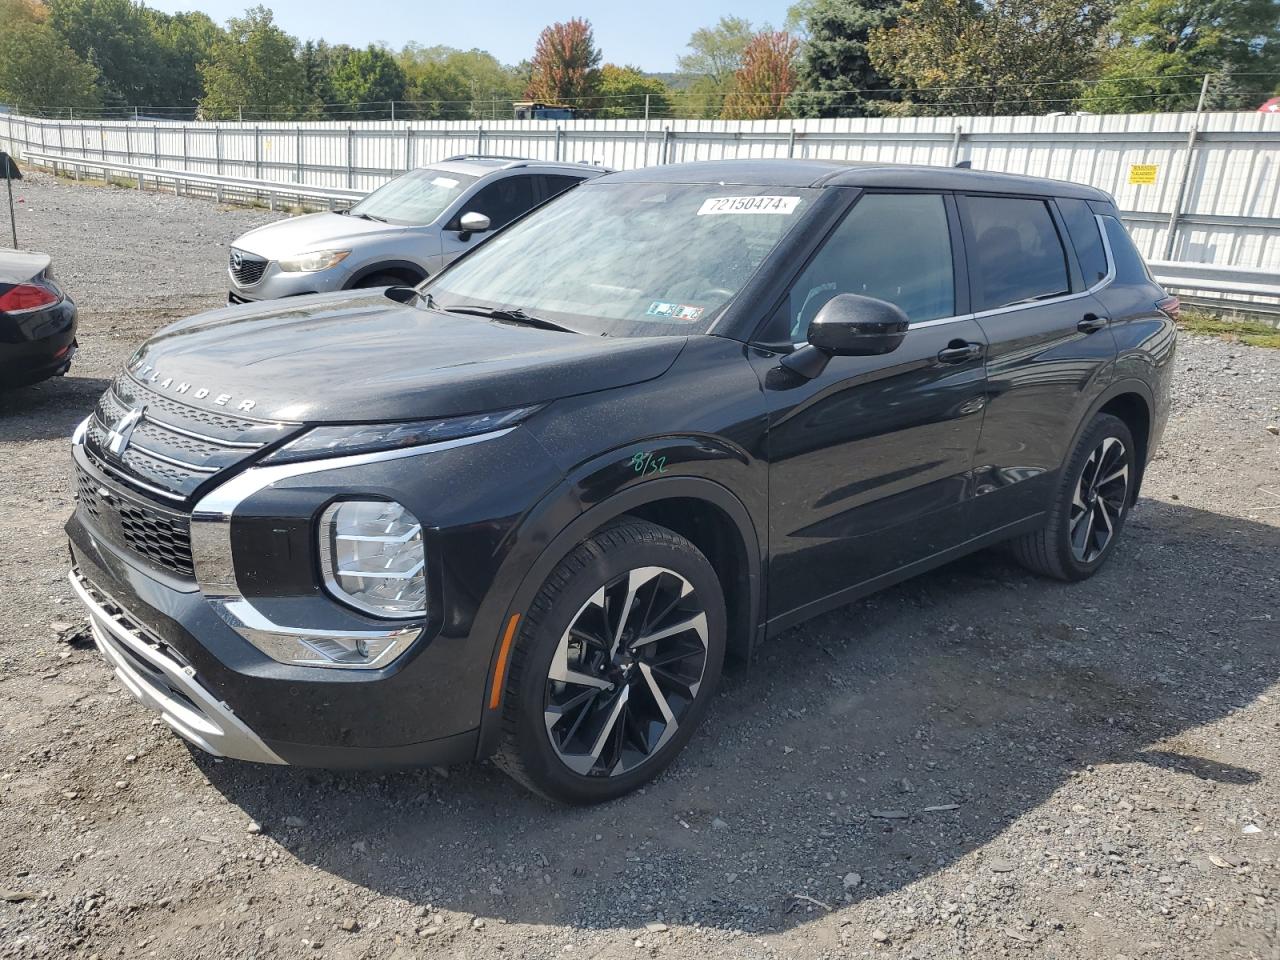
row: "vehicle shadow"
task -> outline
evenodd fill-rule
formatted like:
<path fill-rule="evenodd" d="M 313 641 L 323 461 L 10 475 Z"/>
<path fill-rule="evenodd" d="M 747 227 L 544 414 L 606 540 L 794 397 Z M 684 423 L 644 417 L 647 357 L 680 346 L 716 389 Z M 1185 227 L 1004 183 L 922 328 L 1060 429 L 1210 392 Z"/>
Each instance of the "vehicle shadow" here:
<path fill-rule="evenodd" d="M 0 443 L 65 438 L 69 439 L 77 424 L 92 410 L 98 398 L 111 382 L 105 378 L 76 376 L 74 368 L 68 375 L 51 379 L 29 386 L 0 390 Z"/>
<path fill-rule="evenodd" d="M 755 932 L 783 931 L 851 901 L 887 895 L 964 857 L 1020 859 L 1001 836 L 1011 824 L 1099 765 L 1144 764 L 1175 788 L 1174 778 L 1195 777 L 1240 790 L 1259 775 L 1194 746 L 1194 730 L 1246 706 L 1280 678 L 1280 644 L 1276 643 L 1274 559 L 1280 555 L 1280 527 L 1154 501 L 1142 501 L 1109 568 L 1085 584 L 1067 585 L 1035 579 L 994 553 L 980 554 L 795 629 L 768 645 L 753 668 L 730 673 L 703 729 L 667 774 L 643 792 L 594 809 L 558 808 L 525 793 L 488 765 L 381 775 L 337 774 L 196 759 L 214 786 L 301 861 L 380 894 L 501 920 L 589 927 L 638 927 L 656 918 Z M 852 872 L 861 880 L 847 891 L 842 879 Z"/>

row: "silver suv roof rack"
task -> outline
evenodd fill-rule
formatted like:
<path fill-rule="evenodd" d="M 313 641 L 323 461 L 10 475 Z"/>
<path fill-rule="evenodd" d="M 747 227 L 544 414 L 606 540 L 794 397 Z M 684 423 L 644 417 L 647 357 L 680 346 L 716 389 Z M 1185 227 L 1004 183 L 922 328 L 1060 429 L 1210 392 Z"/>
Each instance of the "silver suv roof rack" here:
<path fill-rule="evenodd" d="M 503 168 L 508 169 L 526 166 L 538 165 L 580 167 L 590 167 L 595 165 L 579 161 L 560 161 L 490 154 L 470 153 L 445 157 L 441 162 L 476 160 L 498 160 L 505 161 Z"/>

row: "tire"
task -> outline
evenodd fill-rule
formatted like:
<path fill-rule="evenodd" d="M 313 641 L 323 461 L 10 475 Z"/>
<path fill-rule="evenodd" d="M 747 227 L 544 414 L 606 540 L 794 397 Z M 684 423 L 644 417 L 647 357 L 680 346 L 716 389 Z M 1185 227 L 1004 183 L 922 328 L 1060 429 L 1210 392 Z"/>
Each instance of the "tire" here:
<path fill-rule="evenodd" d="M 390 273 L 376 273 L 363 278 L 353 285 L 351 289 L 361 289 L 399 286 L 412 286 L 421 281 L 408 282 L 401 277 Z"/>
<path fill-rule="evenodd" d="M 691 543 L 668 528 L 625 517 L 581 542 L 550 574 L 527 611 L 513 648 L 503 695 L 502 742 L 494 762 L 518 782 L 550 800 L 571 804 L 600 803 L 629 793 L 661 772 L 688 742 L 706 712 L 720 676 L 726 643 L 726 618 L 722 587 L 708 560 Z M 631 613 L 619 627 L 619 610 Z"/>
<path fill-rule="evenodd" d="M 1098 571 L 1112 553 L 1133 500 L 1138 477 L 1134 442 L 1128 426 L 1117 417 L 1101 413 L 1095 417 L 1076 444 L 1062 475 L 1044 528 L 1010 542 L 1011 551 L 1020 564 L 1039 574 L 1069 582 L 1084 580 Z"/>

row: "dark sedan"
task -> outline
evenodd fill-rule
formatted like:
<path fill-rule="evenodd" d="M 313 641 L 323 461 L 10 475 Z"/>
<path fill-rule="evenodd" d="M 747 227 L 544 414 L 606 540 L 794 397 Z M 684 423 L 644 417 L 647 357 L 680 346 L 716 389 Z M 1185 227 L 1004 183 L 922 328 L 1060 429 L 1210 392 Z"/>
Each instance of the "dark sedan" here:
<path fill-rule="evenodd" d="M 77 313 L 75 304 L 54 282 L 50 258 L 44 254 L 0 249 L 0 389 L 24 386 L 67 373 L 77 347 L 76 337 Z"/>

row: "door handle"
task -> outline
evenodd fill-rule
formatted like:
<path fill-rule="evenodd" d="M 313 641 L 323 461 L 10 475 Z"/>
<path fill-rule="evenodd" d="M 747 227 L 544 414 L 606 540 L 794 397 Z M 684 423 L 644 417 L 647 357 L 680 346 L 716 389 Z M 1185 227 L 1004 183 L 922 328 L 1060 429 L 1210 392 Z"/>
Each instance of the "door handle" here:
<path fill-rule="evenodd" d="M 1077 324 L 1077 328 L 1079 332 L 1087 334 L 1095 332 L 1106 327 L 1108 323 L 1107 319 L 1088 312 Z"/>
<path fill-rule="evenodd" d="M 937 354 L 937 358 L 941 363 L 958 364 L 978 359 L 983 355 L 983 344 L 961 341 L 953 341 Z"/>

